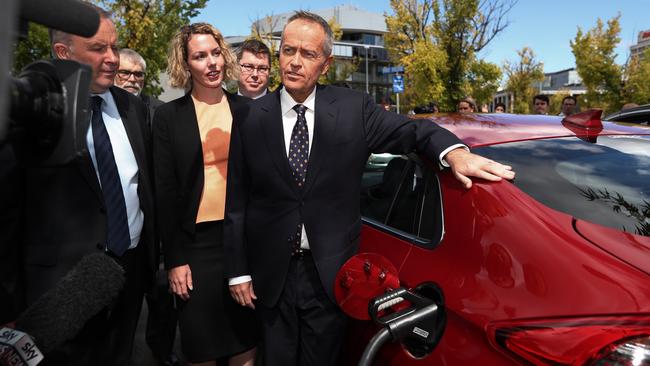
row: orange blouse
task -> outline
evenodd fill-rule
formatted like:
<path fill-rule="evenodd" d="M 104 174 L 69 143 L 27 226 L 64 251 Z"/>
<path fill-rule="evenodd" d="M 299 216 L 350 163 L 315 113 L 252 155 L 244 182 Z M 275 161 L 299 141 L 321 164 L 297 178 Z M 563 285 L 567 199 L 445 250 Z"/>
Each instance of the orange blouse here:
<path fill-rule="evenodd" d="M 195 223 L 224 220 L 228 155 L 232 121 L 232 116 L 228 102 L 224 95 L 221 103 L 211 105 L 197 100 L 192 96 L 196 113 L 202 146 L 204 169 L 204 181 L 202 194 Z"/>

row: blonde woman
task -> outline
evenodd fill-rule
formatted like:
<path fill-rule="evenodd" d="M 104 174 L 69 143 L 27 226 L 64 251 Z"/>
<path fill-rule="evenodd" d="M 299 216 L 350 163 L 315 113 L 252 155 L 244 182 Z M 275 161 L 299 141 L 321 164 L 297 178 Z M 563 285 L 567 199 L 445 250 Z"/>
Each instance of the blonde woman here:
<path fill-rule="evenodd" d="M 155 182 L 161 237 L 170 287 L 178 298 L 179 322 L 183 355 L 191 365 L 215 365 L 217 359 L 229 358 L 228 365 L 253 365 L 257 340 L 257 329 L 252 309 L 240 306 L 232 300 L 224 274 L 224 257 L 222 239 L 228 156 L 233 111 L 239 104 L 246 103 L 246 99 L 226 92 L 221 86 L 225 80 L 237 80 L 236 58 L 217 29 L 207 23 L 196 23 L 184 27 L 174 36 L 170 49 L 168 70 L 171 77 L 172 86 L 185 88 L 189 93 L 158 108 L 153 121 Z"/>

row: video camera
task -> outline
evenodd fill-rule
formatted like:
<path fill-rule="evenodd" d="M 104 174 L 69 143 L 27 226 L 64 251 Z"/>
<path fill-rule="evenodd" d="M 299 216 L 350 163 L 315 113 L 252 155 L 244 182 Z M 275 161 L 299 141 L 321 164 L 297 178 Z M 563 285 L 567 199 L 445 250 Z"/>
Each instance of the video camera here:
<path fill-rule="evenodd" d="M 16 78 L 9 75 L 13 45 L 17 35 L 26 30 L 27 21 L 31 21 L 58 30 L 85 37 L 93 37 L 99 26 L 99 15 L 95 9 L 86 3 L 76 0 L 9 0 L 0 16 L 0 60 L 0 147 L 9 142 L 23 147 L 31 159 L 35 159 L 40 165 L 51 166 L 65 164 L 85 148 L 85 132 L 78 128 L 79 122 L 87 119 L 87 110 L 92 70 L 87 66 L 73 61 L 61 60 L 39 60 L 25 67 Z M 9 101 L 9 113 L 5 112 Z"/>

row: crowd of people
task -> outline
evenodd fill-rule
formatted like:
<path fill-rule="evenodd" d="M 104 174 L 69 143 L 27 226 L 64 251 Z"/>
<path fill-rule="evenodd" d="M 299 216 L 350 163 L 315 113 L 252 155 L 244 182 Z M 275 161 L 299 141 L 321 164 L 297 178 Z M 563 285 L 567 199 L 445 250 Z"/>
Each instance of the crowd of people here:
<path fill-rule="evenodd" d="M 367 94 L 347 88 L 317 84 L 331 66 L 333 37 L 327 21 L 313 13 L 298 11 L 289 18 L 282 34 L 279 55 L 281 86 L 272 92 L 268 88 L 272 54 L 263 42 L 247 40 L 235 52 L 214 25 L 199 23 L 181 26 L 171 42 L 167 69 L 173 86 L 184 88 L 187 94 L 166 104 L 142 93 L 147 63 L 135 50 L 118 49 L 119 40 L 111 14 L 96 6 L 101 18 L 97 34 L 88 38 L 52 30 L 51 45 L 56 58 L 88 64 L 92 70 L 88 120 L 78 127 L 85 147 L 69 164 L 52 168 L 21 159 L 28 152 L 16 151 L 15 167 L 18 205 L 21 274 L 15 294 L 23 294 L 27 306 L 55 286 L 84 255 L 104 252 L 123 267 L 126 280 L 117 300 L 84 324 L 80 333 L 46 356 L 44 365 L 129 365 L 135 331 L 144 296 L 148 303 L 147 342 L 162 365 L 179 364 L 172 348 L 178 324 L 183 359 L 191 365 L 338 365 L 347 318 L 334 301 L 333 285 L 337 270 L 357 251 L 361 227 L 359 197 L 361 169 L 371 152 L 409 153 L 416 150 L 450 170 L 463 187 L 471 188 L 473 179 L 499 180 L 515 178 L 511 168 L 474 154 L 452 133 L 437 125 L 386 111 Z M 230 93 L 222 87 L 226 81 L 238 81 L 238 93 Z"/>
<path fill-rule="evenodd" d="M 492 111 L 488 105 L 484 104 L 479 107 L 474 99 L 468 96 L 461 99 L 458 103 L 456 108 L 456 112 L 461 113 L 487 113 L 491 112 L 496 113 L 508 113 L 507 105 L 501 102 L 494 103 Z M 550 108 L 550 100 L 548 95 L 540 94 L 534 96 L 532 101 L 533 109 L 533 114 L 547 115 Z M 561 110 L 558 116 L 564 117 L 577 113 L 577 98 L 571 95 L 567 95 L 562 99 Z M 412 114 L 419 114 L 438 113 L 439 109 L 436 102 L 431 102 L 425 105 L 418 106 L 413 109 Z M 634 107 L 631 105 L 626 108 Z"/>

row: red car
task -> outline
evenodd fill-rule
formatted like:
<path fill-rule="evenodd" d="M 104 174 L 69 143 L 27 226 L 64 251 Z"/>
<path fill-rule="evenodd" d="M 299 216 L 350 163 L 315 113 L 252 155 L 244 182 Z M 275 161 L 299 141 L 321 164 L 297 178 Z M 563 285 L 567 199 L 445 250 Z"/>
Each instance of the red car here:
<path fill-rule="evenodd" d="M 409 342 L 389 342 L 379 349 L 372 365 L 650 365 L 650 128 L 600 121 L 600 112 L 589 111 L 563 120 L 559 117 L 484 114 L 431 116 L 431 120 L 456 133 L 474 152 L 513 167 L 517 175 L 514 181 L 490 182 L 475 179 L 473 187 L 466 191 L 450 172 L 416 156 L 396 156 L 384 166 L 370 165 L 364 174 L 361 207 L 364 225 L 359 253 L 378 253 L 394 266 L 401 286 L 435 298 L 444 317 L 428 324 L 440 336 L 427 347 Z M 350 365 L 356 364 L 372 336 L 384 326 L 372 321 L 354 320 L 349 328 L 345 357 Z M 356 311 L 366 312 L 364 306 L 356 306 Z"/>

